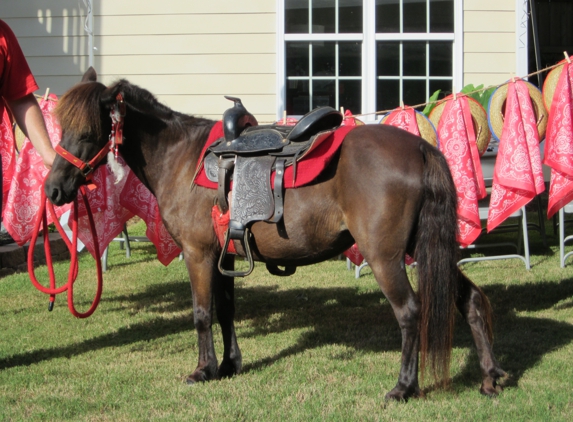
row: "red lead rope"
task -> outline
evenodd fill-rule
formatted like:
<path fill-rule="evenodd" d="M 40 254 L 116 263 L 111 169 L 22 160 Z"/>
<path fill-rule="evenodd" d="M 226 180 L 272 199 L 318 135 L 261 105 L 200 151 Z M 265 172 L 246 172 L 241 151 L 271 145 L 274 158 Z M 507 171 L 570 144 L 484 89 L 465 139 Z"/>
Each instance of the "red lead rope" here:
<path fill-rule="evenodd" d="M 103 279 L 101 261 L 96 259 L 98 281 L 96 294 L 91 306 L 85 313 L 78 312 L 75 308 L 73 301 L 73 286 L 76 280 L 78 273 L 77 243 L 78 223 L 78 199 L 74 199 L 74 217 L 72 221 L 72 240 L 70 240 L 56 217 L 53 205 L 45 196 L 44 188 L 42 185 L 41 194 L 41 207 L 38 214 L 28 253 L 28 272 L 33 285 L 42 292 L 50 295 L 49 311 L 52 309 L 55 295 L 67 291 L 68 306 L 71 314 L 79 318 L 85 318 L 91 315 L 98 306 L 101 296 L 103 285 Z M 49 241 L 47 218 L 47 209 L 70 252 L 70 266 L 67 283 L 57 288 L 55 277 Z M 43 223 L 44 250 L 49 274 L 50 287 L 46 287 L 38 282 L 34 270 L 34 251 L 40 228 Z M 80 190 L 83 201 L 86 207 L 94 244 L 96 257 L 100 256 L 98 241 L 93 216 L 86 195 L 85 187 L 81 185 Z"/>

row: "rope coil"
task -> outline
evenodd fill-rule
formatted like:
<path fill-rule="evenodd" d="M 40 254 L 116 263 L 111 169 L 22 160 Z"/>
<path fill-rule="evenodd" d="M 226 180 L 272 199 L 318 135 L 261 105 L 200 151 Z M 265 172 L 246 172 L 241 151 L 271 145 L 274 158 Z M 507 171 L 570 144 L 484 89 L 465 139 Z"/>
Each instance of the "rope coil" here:
<path fill-rule="evenodd" d="M 103 279 L 101 261 L 96 258 L 97 274 L 97 290 L 93 301 L 89 309 L 85 312 L 76 311 L 73 298 L 73 287 L 78 275 L 79 266 L 77 252 L 78 218 L 78 198 L 73 201 L 74 211 L 74 217 L 72 221 L 72 241 L 68 238 L 55 213 L 54 206 L 47 198 L 44 191 L 44 182 L 41 189 L 41 202 L 28 252 L 28 271 L 31 282 L 38 290 L 51 296 L 48 309 L 52 310 L 56 295 L 67 291 L 67 302 L 71 314 L 79 318 L 86 318 L 93 314 L 99 304 L 103 288 Z M 57 288 L 48 233 L 48 216 L 48 211 L 56 227 L 70 252 L 70 265 L 67 282 L 61 286 Z M 43 285 L 36 279 L 34 268 L 34 253 L 37 240 L 41 229 L 43 233 L 43 241 L 46 260 L 49 276 L 49 288 Z M 79 190 L 86 209 L 93 240 L 96 257 L 100 256 L 99 246 L 93 217 L 86 193 L 85 186 L 81 186 Z"/>

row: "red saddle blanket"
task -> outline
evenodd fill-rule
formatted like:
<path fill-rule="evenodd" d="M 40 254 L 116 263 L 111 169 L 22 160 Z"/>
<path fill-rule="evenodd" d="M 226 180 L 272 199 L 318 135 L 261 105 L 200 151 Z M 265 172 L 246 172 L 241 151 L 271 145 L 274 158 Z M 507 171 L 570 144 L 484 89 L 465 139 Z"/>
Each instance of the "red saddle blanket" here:
<path fill-rule="evenodd" d="M 286 167 L 284 177 L 284 188 L 290 188 L 301 187 L 310 183 L 324 170 L 341 145 L 343 140 L 346 136 L 356 126 L 341 126 L 332 133 L 297 163 L 296 179 L 293 178 L 293 166 Z M 218 139 L 224 136 L 223 131 L 222 121 L 218 121 L 214 126 L 211 131 L 207 141 L 200 156 L 199 165 L 201 166 L 205 154 L 209 146 Z M 197 175 L 195 182 L 197 185 L 213 189 L 217 189 L 217 183 L 211 181 L 207 178 L 204 168 L 201 168 Z M 274 186 L 274 171 L 271 177 L 271 185 Z"/>

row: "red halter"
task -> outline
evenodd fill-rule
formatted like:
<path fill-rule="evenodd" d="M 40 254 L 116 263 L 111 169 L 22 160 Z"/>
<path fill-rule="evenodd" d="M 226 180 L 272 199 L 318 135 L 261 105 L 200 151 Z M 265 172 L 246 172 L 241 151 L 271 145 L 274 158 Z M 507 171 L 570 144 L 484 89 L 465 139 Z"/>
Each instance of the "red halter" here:
<path fill-rule="evenodd" d="M 82 174 L 87 180 L 91 179 L 93 171 L 99 162 L 106 156 L 108 152 L 111 148 L 112 142 L 108 141 L 106 144 L 93 159 L 88 162 L 85 162 L 75 156 L 63 148 L 58 144 L 55 148 L 56 153 L 78 168 L 82 173 Z"/>
<path fill-rule="evenodd" d="M 92 174 L 99 162 L 104 159 L 109 151 L 114 151 L 117 157 L 117 146 L 122 144 L 123 136 L 123 119 L 126 109 L 122 94 L 120 93 L 116 96 L 117 104 L 112 105 L 110 116 L 112 120 L 112 129 L 108 141 L 95 157 L 88 162 L 83 161 L 66 150 L 58 144 L 55 148 L 56 153 L 79 169 L 84 177 L 88 180 L 92 179 Z"/>

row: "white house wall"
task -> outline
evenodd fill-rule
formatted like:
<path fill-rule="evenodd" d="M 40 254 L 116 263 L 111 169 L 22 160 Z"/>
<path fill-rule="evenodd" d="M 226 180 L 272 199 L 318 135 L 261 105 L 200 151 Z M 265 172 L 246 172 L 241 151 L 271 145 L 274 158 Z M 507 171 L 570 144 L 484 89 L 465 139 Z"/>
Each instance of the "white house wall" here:
<path fill-rule="evenodd" d="M 230 104 L 222 95 L 239 96 L 260 121 L 272 121 L 275 117 L 277 101 L 276 75 L 276 0 L 245 0 L 241 1 L 215 0 L 204 1 L 176 0 L 93 0 L 94 65 L 104 83 L 110 83 L 119 78 L 125 78 L 153 92 L 162 102 L 179 111 L 217 119 Z M 18 37 L 42 91 L 49 87 L 52 92 L 62 94 L 79 79 L 88 66 L 87 36 L 84 27 L 87 9 L 83 0 L 2 0 L 0 4 L 0 17 L 10 25 Z M 516 0 L 463 0 L 464 47 L 463 62 L 464 83 L 495 85 L 507 80 L 516 70 Z"/>

